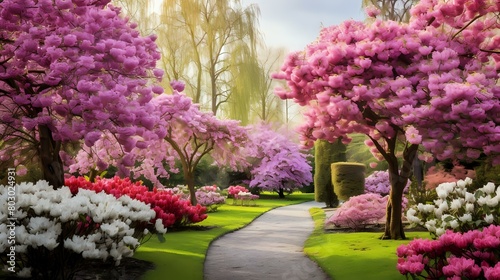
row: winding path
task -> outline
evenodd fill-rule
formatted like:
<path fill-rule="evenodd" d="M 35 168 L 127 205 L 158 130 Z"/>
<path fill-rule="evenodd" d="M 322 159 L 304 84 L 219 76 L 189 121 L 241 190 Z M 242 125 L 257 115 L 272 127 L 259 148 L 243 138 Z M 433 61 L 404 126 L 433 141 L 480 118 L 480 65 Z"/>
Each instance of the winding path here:
<path fill-rule="evenodd" d="M 314 223 L 308 211 L 311 207 L 323 207 L 324 203 L 307 202 L 274 209 L 264 214 L 242 229 L 225 235 L 212 243 L 208 250 L 204 268 L 204 274 L 205 280 L 273 280 L 277 279 L 296 280 L 325 280 L 330 279 L 320 268 L 303 253 L 303 246 L 305 241 L 312 232 L 314 227 Z"/>

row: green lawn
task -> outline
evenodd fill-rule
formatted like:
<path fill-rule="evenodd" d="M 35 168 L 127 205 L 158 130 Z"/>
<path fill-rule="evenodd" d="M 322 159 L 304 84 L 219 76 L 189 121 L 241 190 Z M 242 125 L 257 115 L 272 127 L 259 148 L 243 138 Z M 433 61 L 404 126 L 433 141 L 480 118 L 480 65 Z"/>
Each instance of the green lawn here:
<path fill-rule="evenodd" d="M 408 243 L 411 239 L 418 238 L 430 238 L 429 232 L 406 232 L 407 240 L 380 240 L 381 233 L 366 232 L 352 233 L 324 233 L 323 228 L 325 217 L 324 211 L 318 208 L 313 208 L 310 211 L 315 223 L 315 229 L 313 233 L 306 241 L 304 251 L 310 258 L 317 262 L 332 279 L 339 280 L 357 279 L 370 280 L 387 280 L 398 279 L 407 279 L 397 271 L 396 266 L 397 262 L 396 249 L 399 245 Z"/>
<path fill-rule="evenodd" d="M 222 235 L 233 231 L 243 227 L 259 216 L 273 208 L 314 200 L 314 194 L 295 193 L 287 196 L 285 199 L 278 199 L 277 194 L 262 194 L 259 200 L 256 201 L 257 206 L 233 206 L 231 198 L 227 200 L 227 204 L 220 207 L 218 211 L 214 213 L 210 213 L 207 219 L 197 225 L 211 228 L 209 229 L 188 230 L 176 232 L 168 232 L 165 236 L 166 242 L 161 243 L 154 237 L 139 248 L 134 257 L 153 262 L 156 266 L 155 270 L 147 272 L 143 278 L 144 280 L 169 279 L 188 279 L 190 280 L 203 279 L 203 266 L 206 252 L 211 242 Z"/>

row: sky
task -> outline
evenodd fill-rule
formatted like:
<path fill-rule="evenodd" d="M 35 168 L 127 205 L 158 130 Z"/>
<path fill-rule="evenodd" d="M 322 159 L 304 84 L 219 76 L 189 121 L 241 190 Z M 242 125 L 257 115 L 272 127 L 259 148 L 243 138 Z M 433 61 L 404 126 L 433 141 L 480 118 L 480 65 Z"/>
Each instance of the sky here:
<path fill-rule="evenodd" d="M 263 35 L 267 46 L 275 48 L 283 47 L 290 51 L 298 51 L 304 49 L 305 46 L 315 40 L 319 34 L 321 26 L 327 26 L 336 25 L 348 19 L 360 20 L 364 20 L 365 16 L 361 6 L 362 0 L 241 0 L 243 7 L 253 4 L 258 4 L 261 13 L 260 20 L 260 30 Z"/>

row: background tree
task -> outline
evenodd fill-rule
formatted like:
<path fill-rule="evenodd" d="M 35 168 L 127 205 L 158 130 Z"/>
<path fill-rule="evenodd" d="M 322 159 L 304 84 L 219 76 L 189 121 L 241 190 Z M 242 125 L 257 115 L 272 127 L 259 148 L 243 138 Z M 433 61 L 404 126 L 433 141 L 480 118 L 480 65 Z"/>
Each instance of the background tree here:
<path fill-rule="evenodd" d="M 348 134 L 355 132 L 367 134 L 371 141 L 367 144 L 376 148 L 376 155 L 388 162 L 391 186 L 390 198 L 387 205 L 387 217 L 384 238 L 405 238 L 401 220 L 401 205 L 403 190 L 411 174 L 412 163 L 420 144 L 431 154 L 439 160 L 448 158 L 475 159 L 483 153 L 491 158 L 496 163 L 500 162 L 499 116 L 500 112 L 500 88 L 498 84 L 499 59 L 496 53 L 498 46 L 498 21 L 499 7 L 496 1 L 477 2 L 473 5 L 465 5 L 461 2 L 441 2 L 428 0 L 420 2 L 412 11 L 413 17 L 408 24 L 377 20 L 370 25 L 352 21 L 323 29 L 317 41 L 309 45 L 305 51 L 290 54 L 277 78 L 286 80 L 289 89 L 276 92 L 283 98 L 288 98 L 310 109 L 305 115 L 306 123 L 302 128 L 303 141 L 310 147 L 316 139 L 335 140 L 341 137 L 344 142 L 349 142 Z"/>
<path fill-rule="evenodd" d="M 365 8 L 372 6 L 380 11 L 380 18 L 384 20 L 391 20 L 401 22 L 408 22 L 410 18 L 410 9 L 420 0 L 362 0 L 362 7 Z"/>
<path fill-rule="evenodd" d="M 319 139 L 315 141 L 314 145 L 315 153 L 315 172 L 314 177 L 315 199 L 318 202 L 325 202 L 326 206 L 332 208 L 338 206 L 339 202 L 338 198 L 334 192 L 334 188 L 332 183 L 331 170 L 331 164 L 335 162 L 343 162 L 347 161 L 346 154 L 346 145 L 342 143 L 340 139 L 336 140 L 333 144 L 327 141 Z"/>
<path fill-rule="evenodd" d="M 121 18 L 117 9 L 106 6 L 110 1 L 41 1 L 35 2 L 27 0 L 17 1 L 5 0 L 0 3 L 0 57 L 2 67 L 0 77 L 0 140 L 3 146 L 0 152 L 0 158 L 4 161 L 14 158 L 15 164 L 21 164 L 25 160 L 33 161 L 32 156 L 38 157 L 45 179 L 55 188 L 63 185 L 63 167 L 59 153 L 64 142 L 83 140 L 86 146 L 91 147 L 106 132 L 112 133 L 122 146 L 131 135 L 137 135 L 145 131 L 144 127 L 151 122 L 146 105 L 156 93 L 161 93 L 162 89 L 150 83 L 152 78 L 160 78 L 164 72 L 154 67 L 160 56 L 157 50 L 154 36 L 141 37 L 134 25 Z"/>
<path fill-rule="evenodd" d="M 311 166 L 309 164 L 307 158 L 307 154 L 302 152 L 297 144 L 292 141 L 292 137 L 283 132 L 279 133 L 273 131 L 269 125 L 262 124 L 253 127 L 249 137 L 256 147 L 255 151 L 250 150 L 246 153 L 252 156 L 253 160 L 250 160 L 253 164 L 250 172 L 252 177 L 249 184 L 250 187 L 256 187 L 265 190 L 274 191 L 278 193 L 280 198 L 285 198 L 284 193 L 289 192 L 306 186 L 312 182 Z"/>
<path fill-rule="evenodd" d="M 183 88 L 183 83 L 172 81 L 173 94 L 163 94 L 155 97 L 151 102 L 152 107 L 149 112 L 158 122 L 151 130 L 157 137 L 158 141 L 146 141 L 140 137 L 131 137 L 128 144 L 134 147 L 129 154 L 123 155 L 120 150 L 115 148 L 117 144 L 112 137 L 104 138 L 97 144 L 98 150 L 82 149 L 79 153 L 70 169 L 71 172 L 85 173 L 95 168 L 100 172 L 108 168 L 107 163 L 113 163 L 122 158 L 134 167 L 130 169 L 134 177 L 143 176 L 157 186 L 162 185 L 158 178 L 168 178 L 168 172 L 176 169 L 176 160 L 180 163 L 185 182 L 190 192 L 190 199 L 193 206 L 197 204 L 195 193 L 195 170 L 205 156 L 209 155 L 218 166 L 226 166 L 235 170 L 241 169 L 247 166 L 246 157 L 246 151 L 251 152 L 253 146 L 249 143 L 247 129 L 240 126 L 238 121 L 230 120 L 219 120 L 210 112 L 202 112 L 197 105 L 192 103 L 191 99 L 180 92 Z"/>
<path fill-rule="evenodd" d="M 163 56 L 167 59 L 166 72 L 174 78 L 186 81 L 186 93 L 193 98 L 194 103 L 200 104 L 202 108 L 208 108 L 216 116 L 231 98 L 231 91 L 230 82 L 235 80 L 242 71 L 242 67 L 248 67 L 249 73 L 254 73 L 256 56 L 255 52 L 259 36 L 257 27 L 257 21 L 259 13 L 257 6 L 253 5 L 243 8 L 239 0 L 165 0 L 163 7 L 162 23 L 165 27 L 164 32 L 159 33 L 165 43 L 161 45 Z M 242 98 L 241 104 L 248 104 L 248 91 L 246 95 L 235 93 L 238 97 Z M 234 62 L 233 67 L 228 67 L 230 59 Z"/>

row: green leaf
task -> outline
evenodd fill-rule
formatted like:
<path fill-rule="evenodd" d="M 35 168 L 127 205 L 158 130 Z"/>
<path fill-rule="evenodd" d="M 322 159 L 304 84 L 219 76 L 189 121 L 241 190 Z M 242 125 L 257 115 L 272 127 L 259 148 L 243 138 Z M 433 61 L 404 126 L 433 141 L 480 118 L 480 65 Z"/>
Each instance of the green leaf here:
<path fill-rule="evenodd" d="M 166 241 L 163 234 L 157 233 L 156 235 L 160 243 L 164 243 Z"/>
<path fill-rule="evenodd" d="M 447 216 L 444 220 L 444 222 L 449 222 L 455 219 L 455 217 L 451 216 Z"/>

